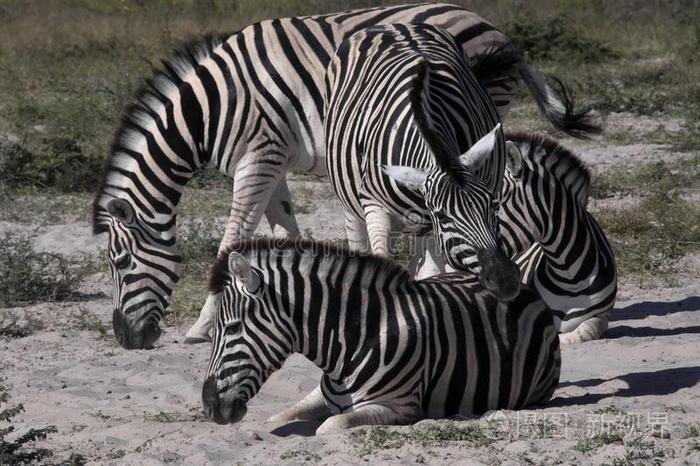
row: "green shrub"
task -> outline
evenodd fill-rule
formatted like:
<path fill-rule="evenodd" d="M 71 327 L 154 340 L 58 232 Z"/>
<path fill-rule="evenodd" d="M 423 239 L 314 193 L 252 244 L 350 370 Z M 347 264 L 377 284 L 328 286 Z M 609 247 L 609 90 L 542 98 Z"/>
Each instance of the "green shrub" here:
<path fill-rule="evenodd" d="M 34 464 L 54 455 L 51 450 L 43 448 L 32 448 L 32 443 L 38 440 L 44 439 L 50 434 L 57 432 L 56 426 L 50 426 L 39 428 L 31 428 L 27 431 L 11 440 L 10 436 L 16 430 L 12 423 L 13 419 L 19 415 L 24 409 L 22 405 L 8 406 L 8 394 L 7 389 L 4 385 L 0 384 L 0 422 L 10 424 L 5 428 L 0 428 L 0 464 L 9 465 Z"/>
<path fill-rule="evenodd" d="M 620 54 L 604 41 L 584 36 L 571 18 L 567 16 L 562 16 L 544 20 L 535 18 L 531 16 L 518 16 L 507 22 L 504 28 L 504 32 L 518 49 L 524 52 L 528 59 L 535 60 L 560 60 L 568 62 L 575 61 L 582 63 L 598 63 L 608 60 L 619 58 Z"/>
<path fill-rule="evenodd" d="M 0 239 L 0 306 L 10 306 L 29 303 L 61 300 L 73 296 L 74 290 L 82 278 L 92 270 L 92 263 L 73 264 L 63 257 L 57 254 L 34 251 L 30 235 L 7 232 Z"/>

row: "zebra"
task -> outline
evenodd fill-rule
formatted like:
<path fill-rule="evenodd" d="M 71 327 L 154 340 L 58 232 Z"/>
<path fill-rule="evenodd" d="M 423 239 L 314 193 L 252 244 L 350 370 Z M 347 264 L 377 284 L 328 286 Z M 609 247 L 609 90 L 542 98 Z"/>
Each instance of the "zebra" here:
<path fill-rule="evenodd" d="M 406 212 L 412 213 L 406 229 L 421 232 L 434 229 L 448 265 L 459 270 L 468 270 L 479 276 L 483 286 L 504 301 L 518 294 L 520 271 L 498 246 L 498 225 L 493 207 L 497 205 L 505 166 L 505 145 L 496 108 L 471 71 L 459 47 L 451 36 L 437 27 L 426 25 L 387 25 L 371 27 L 356 33 L 340 44 L 328 68 L 324 105 L 327 167 L 332 186 L 345 209 L 347 239 L 352 248 L 366 251 L 368 239 L 372 253 L 390 255 L 391 218 L 406 218 Z"/>
<path fill-rule="evenodd" d="M 523 275 L 523 282 L 538 293 L 552 312 L 563 343 L 572 343 L 601 338 L 607 329 L 608 317 L 614 305 L 617 291 L 616 266 L 612 249 L 602 229 L 586 208 L 591 174 L 578 157 L 551 138 L 533 133 L 507 133 L 506 171 L 501 196 L 499 220 L 503 248 L 510 257 L 515 257 Z"/>
<path fill-rule="evenodd" d="M 324 372 L 319 386 L 295 406 L 269 420 L 278 422 L 299 419 L 323 420 L 316 434 L 367 424 L 407 424 L 421 419 L 480 414 L 496 409 L 516 409 L 547 402 L 558 384 L 561 364 L 558 338 L 551 312 L 537 295 L 525 286 L 511 302 L 499 301 L 482 289 L 472 274 L 459 272 L 415 281 L 402 265 L 381 256 L 364 255 L 343 247 L 307 240 L 257 239 L 234 242 L 218 257 L 212 269 L 210 291 L 214 293 L 217 311 L 211 355 L 201 394 L 206 414 L 217 423 L 236 423 L 246 414 L 246 404 L 292 352 L 303 354 Z"/>
<path fill-rule="evenodd" d="M 285 177 L 287 171 L 325 175 L 322 89 L 325 70 L 338 43 L 351 34 L 366 27 L 386 23 L 424 23 L 440 25 L 453 35 L 465 54 L 473 56 L 508 43 L 504 35 L 478 15 L 460 7 L 442 4 L 422 4 L 379 7 L 317 16 L 293 17 L 262 21 L 227 36 L 208 36 L 201 40 L 184 46 L 149 79 L 125 114 L 116 135 L 93 206 L 93 231 L 109 233 L 108 260 L 114 287 L 113 325 L 116 338 L 124 348 L 147 348 L 160 337 L 159 325 L 179 276 L 180 257 L 176 239 L 176 209 L 187 182 L 202 165 L 210 164 L 234 179 L 231 213 L 221 245 L 252 235 L 264 213 L 275 235 L 293 237 L 299 234 Z M 585 112 L 576 111 L 568 94 L 558 81 L 549 86 L 521 57 L 513 75 L 494 80 L 488 91 L 503 115 L 516 91 L 515 82 L 507 78 L 520 78 L 526 84 L 546 118 L 559 128 L 574 134 L 595 130 L 587 121 Z M 208 341 L 212 314 L 210 295 L 197 321 L 187 334 L 187 342 Z"/>

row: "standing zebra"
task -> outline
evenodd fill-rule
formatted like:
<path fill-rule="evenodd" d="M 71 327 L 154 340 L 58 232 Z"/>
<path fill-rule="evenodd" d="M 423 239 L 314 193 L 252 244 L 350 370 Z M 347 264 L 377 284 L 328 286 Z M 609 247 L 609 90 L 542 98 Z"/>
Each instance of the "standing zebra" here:
<path fill-rule="evenodd" d="M 114 286 L 114 329 L 116 338 L 124 348 L 148 348 L 160 335 L 159 325 L 178 277 L 180 259 L 176 243 L 176 209 L 187 182 L 201 166 L 208 163 L 234 178 L 231 213 L 222 244 L 252 235 L 264 212 L 275 235 L 295 236 L 298 231 L 285 178 L 287 170 L 324 175 L 325 167 L 323 140 L 323 76 L 337 44 L 347 36 L 366 27 L 386 23 L 426 23 L 444 26 L 467 55 L 475 56 L 508 43 L 507 38 L 478 15 L 460 7 L 442 4 L 424 4 L 373 8 L 319 16 L 284 18 L 259 22 L 227 37 L 211 37 L 183 49 L 146 83 L 135 104 L 128 109 L 116 135 L 102 183 L 94 203 L 94 232 L 109 232 L 108 259 Z M 488 90 L 502 115 L 516 91 L 512 78 L 521 78 L 548 119 L 559 128 L 572 133 L 589 130 L 584 114 L 575 112 L 563 88 L 549 88 L 521 57 L 515 74 L 496 79 Z M 208 340 L 212 307 L 210 298 L 203 309 L 199 320 L 188 333 L 189 342 Z"/>
<path fill-rule="evenodd" d="M 550 138 L 535 134 L 516 133 L 505 135 L 508 140 L 507 166 L 499 215 L 501 235 L 504 248 L 511 258 L 519 255 L 517 261 L 523 271 L 523 282 L 536 291 L 552 311 L 557 327 L 562 334 L 562 342 L 571 343 L 601 338 L 607 329 L 608 317 L 615 302 L 617 287 L 616 267 L 611 247 L 603 231 L 586 208 L 590 181 L 590 174 L 581 161 L 572 153 Z"/>
<path fill-rule="evenodd" d="M 498 246 L 498 226 L 492 205 L 498 203 L 505 164 L 505 145 L 496 108 L 471 71 L 461 50 L 450 35 L 431 25 L 387 25 L 368 28 L 355 34 L 340 44 L 328 68 L 325 98 L 326 161 L 331 183 L 346 211 L 346 233 L 352 249 L 366 250 L 367 236 L 373 253 L 389 255 L 392 218 L 406 218 L 406 212 L 413 214 L 408 228 L 422 232 L 433 227 L 447 263 L 456 269 L 468 270 L 479 276 L 482 285 L 497 297 L 507 300 L 518 294 L 520 272 Z"/>
<path fill-rule="evenodd" d="M 551 314 L 536 294 L 524 287 L 513 301 L 505 303 L 484 292 L 470 274 L 447 274 L 415 282 L 398 263 L 375 256 L 360 256 L 348 249 L 307 241 L 251 240 L 236 242 L 217 259 L 212 272 L 211 288 L 217 308 L 210 362 L 202 393 L 206 413 L 218 423 L 238 422 L 245 414 L 247 402 L 256 394 L 270 374 L 280 368 L 290 353 L 301 353 L 324 371 L 320 386 L 296 406 L 273 418 L 278 421 L 296 419 L 326 419 L 316 432 L 320 433 L 366 424 L 406 424 L 424 417 L 435 418 L 483 413 L 495 409 L 515 409 L 547 401 L 558 384 L 560 365 L 559 342 Z"/>

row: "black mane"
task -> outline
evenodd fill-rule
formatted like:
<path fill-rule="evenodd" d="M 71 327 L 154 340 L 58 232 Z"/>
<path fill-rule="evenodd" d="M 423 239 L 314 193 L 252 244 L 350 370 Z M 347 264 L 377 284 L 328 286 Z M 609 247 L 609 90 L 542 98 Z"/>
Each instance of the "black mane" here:
<path fill-rule="evenodd" d="M 585 163 L 575 154 L 552 138 L 540 133 L 516 131 L 506 133 L 505 138 L 515 143 L 529 145 L 529 151 L 521 151 L 524 158 L 544 168 L 567 187 L 573 189 L 577 195 L 581 194 L 580 200 L 585 203 L 587 199 L 591 178 L 591 172 Z M 536 148 L 542 148 L 544 153 L 540 152 Z"/>
<path fill-rule="evenodd" d="M 389 274 L 398 276 L 401 280 L 410 281 L 411 277 L 407 270 L 399 263 L 389 258 L 368 254 L 363 254 L 350 250 L 347 246 L 327 241 L 318 241 L 301 238 L 293 239 L 285 239 L 265 237 L 235 241 L 220 252 L 211 269 L 210 277 L 209 290 L 213 293 L 221 292 L 230 281 L 228 273 L 228 257 L 230 253 L 237 252 L 244 255 L 253 251 L 264 250 L 279 252 L 292 251 L 301 255 L 308 254 L 326 257 L 330 260 L 354 260 L 359 262 L 361 267 L 371 267 L 385 271 Z"/>
<path fill-rule="evenodd" d="M 98 234 L 106 231 L 106 225 L 99 220 L 104 211 L 104 192 L 109 183 L 109 176 L 119 169 L 115 164 L 115 154 L 122 150 L 127 149 L 124 136 L 131 130 L 138 130 L 141 126 L 136 115 L 144 115 L 156 116 L 155 111 L 148 102 L 154 99 L 162 102 L 168 99 L 163 94 L 164 87 L 170 85 L 178 86 L 182 83 L 181 75 L 186 71 L 195 69 L 201 60 L 211 55 L 216 48 L 224 42 L 229 35 L 221 35 L 209 34 L 201 38 L 184 43 L 173 52 L 171 58 L 161 61 L 162 69 L 153 68 L 151 77 L 147 79 L 137 92 L 132 103 L 128 104 L 122 115 L 121 122 L 114 135 L 108 157 L 105 161 L 101 180 L 93 203 L 92 214 L 93 233 Z"/>

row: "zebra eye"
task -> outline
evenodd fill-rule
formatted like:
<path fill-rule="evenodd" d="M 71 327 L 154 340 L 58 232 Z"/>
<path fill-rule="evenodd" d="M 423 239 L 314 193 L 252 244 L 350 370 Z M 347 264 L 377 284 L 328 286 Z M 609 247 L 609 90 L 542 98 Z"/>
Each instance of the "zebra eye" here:
<path fill-rule="evenodd" d="M 130 264 L 131 262 L 131 258 L 129 254 L 125 252 L 114 258 L 113 262 L 114 266 L 118 269 L 123 269 L 127 268 Z"/>

